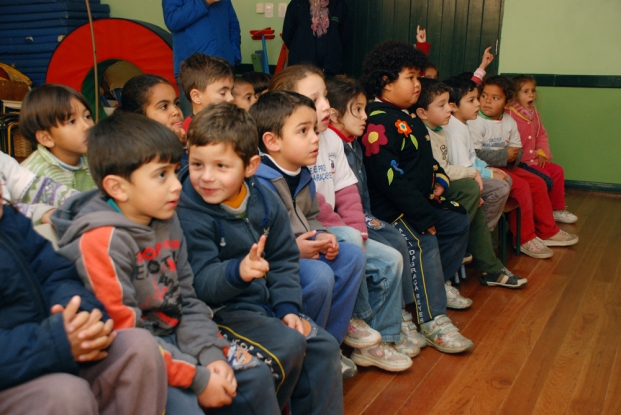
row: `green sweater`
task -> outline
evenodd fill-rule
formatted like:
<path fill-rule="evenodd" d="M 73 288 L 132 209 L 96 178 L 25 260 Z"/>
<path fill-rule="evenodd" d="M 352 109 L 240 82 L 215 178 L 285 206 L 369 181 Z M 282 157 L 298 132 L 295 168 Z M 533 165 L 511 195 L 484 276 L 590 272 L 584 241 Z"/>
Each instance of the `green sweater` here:
<path fill-rule="evenodd" d="M 39 144 L 36 151 L 31 154 L 28 158 L 21 163 L 22 166 L 30 170 L 38 176 L 43 177 L 48 177 L 54 181 L 75 189 L 82 192 L 94 189 L 96 186 L 90 174 L 86 157 L 82 156 L 81 161 L 81 165 L 77 170 L 73 171 L 63 168 L 56 157 L 45 147 Z"/>

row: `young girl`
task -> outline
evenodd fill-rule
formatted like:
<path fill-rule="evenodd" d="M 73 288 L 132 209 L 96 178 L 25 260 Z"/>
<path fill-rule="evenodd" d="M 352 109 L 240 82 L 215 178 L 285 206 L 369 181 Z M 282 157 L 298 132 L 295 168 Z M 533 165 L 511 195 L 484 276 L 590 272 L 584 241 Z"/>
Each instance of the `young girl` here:
<path fill-rule="evenodd" d="M 149 74 L 143 74 L 132 78 L 123 86 L 121 101 L 121 110 L 128 112 L 132 112 L 144 115 L 170 128 L 177 136 L 184 146 L 186 142 L 186 133 L 182 127 L 183 121 L 183 116 L 179 104 L 179 99 L 172 85 L 164 78 L 160 76 Z"/>
<path fill-rule="evenodd" d="M 526 75 L 520 75 L 513 78 L 517 91 L 517 99 L 513 100 L 506 111 L 517 123 L 523 150 L 520 167 L 543 178 L 548 185 L 548 194 L 552 205 L 555 222 L 566 223 L 577 223 L 578 217 L 566 210 L 564 191 L 564 172 L 561 166 L 551 162 L 552 156 L 550 150 L 547 133 L 541 121 L 539 112 L 535 109 L 534 104 L 536 97 L 536 83 L 533 77 Z"/>
<path fill-rule="evenodd" d="M 382 342 L 374 346 L 354 349 L 351 359 L 357 364 L 363 366 L 375 366 L 389 370 L 404 370 L 396 368 L 408 367 L 411 363 L 409 358 L 419 354 L 419 347 L 409 339 L 401 335 L 401 303 L 402 299 L 401 276 L 403 272 L 403 261 L 400 253 L 390 247 L 369 239 L 356 179 L 348 164 L 343 145 L 337 134 L 328 130 L 330 115 L 330 105 L 326 98 L 327 90 L 321 70 L 309 65 L 293 65 L 275 75 L 270 84 L 269 90 L 287 90 L 297 92 L 312 99 L 315 103 L 318 121 L 316 130 L 319 135 L 319 152 L 315 166 L 309 166 L 316 186 L 321 212 L 317 219 L 342 241 L 356 244 L 367 251 L 366 284 L 362 284 L 354 310 L 352 323 L 353 329 L 366 326 L 365 322 L 382 335 Z M 349 344 L 348 335 L 344 343 Z"/>

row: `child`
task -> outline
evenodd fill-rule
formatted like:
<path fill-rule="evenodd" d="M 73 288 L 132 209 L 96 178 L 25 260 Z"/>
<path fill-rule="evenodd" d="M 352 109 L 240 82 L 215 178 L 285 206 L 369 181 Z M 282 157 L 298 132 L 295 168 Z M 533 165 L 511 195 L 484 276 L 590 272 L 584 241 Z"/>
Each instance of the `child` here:
<path fill-rule="evenodd" d="M 230 102 L 234 101 L 232 93 L 235 78 L 233 68 L 230 63 L 223 59 L 217 57 L 204 55 L 199 53 L 193 53 L 181 63 L 179 74 L 179 82 L 185 95 L 192 105 L 192 114 L 186 118 L 183 124 L 183 128 L 187 132 L 188 128 L 193 116 L 211 104 L 225 101 Z"/>
<path fill-rule="evenodd" d="M 85 191 L 93 189 L 95 185 L 90 173 L 85 155 L 87 151 L 86 131 L 94 125 L 91 116 L 90 105 L 82 95 L 70 88 L 62 85 L 46 84 L 32 90 L 24 100 L 19 119 L 20 131 L 24 137 L 37 146 L 37 150 L 22 162 L 22 166 L 29 169 L 38 176 L 47 177 L 55 181 L 80 191 Z"/>
<path fill-rule="evenodd" d="M 403 269 L 402 257 L 395 249 L 372 240 L 369 241 L 356 178 L 348 164 L 342 142 L 336 134 L 328 130 L 330 105 L 326 98 L 326 88 L 322 71 L 312 65 L 293 65 L 275 75 L 270 85 L 270 89 L 295 91 L 312 99 L 315 103 L 318 122 L 316 130 L 319 134 L 319 149 L 316 163 L 310 168 L 317 191 L 321 212 L 317 219 L 342 241 L 356 244 L 367 252 L 366 278 L 361 286 L 354 310 L 352 325 L 354 329 L 365 328 L 367 324 L 382 335 L 382 343 L 372 347 L 358 347 L 349 334 L 345 339 L 345 343 L 355 348 L 351 360 L 364 366 L 374 365 L 389 370 L 398 370 L 411 364 L 409 358 L 414 357 L 420 352 L 419 347 L 400 334 L 401 321 L 399 317 L 402 297 L 401 280 Z"/>
<path fill-rule="evenodd" d="M 483 188 L 481 196 L 485 202 L 482 206 L 487 217 L 487 224 L 490 231 L 494 229 L 503 212 L 504 207 L 508 198 L 512 181 L 508 175 L 498 168 L 488 166 L 484 161 L 477 157 L 471 140 L 467 121 L 476 120 L 480 106 L 478 99 L 478 90 L 476 84 L 468 78 L 453 77 L 443 82 L 449 87 L 449 103 L 452 114 L 448 124 L 442 127 L 447 140 L 448 156 L 448 163 L 452 165 L 467 168 L 475 168 L 479 173 L 483 182 Z"/>
<path fill-rule="evenodd" d="M 441 196 L 450 181 L 434 159 L 426 128 L 419 118 L 407 112 L 407 108 L 416 103 L 420 92 L 419 73 L 426 63 L 425 54 L 402 41 L 387 41 L 374 48 L 366 57 L 363 66 L 361 82 L 367 91 L 367 95 L 376 99 L 367 106 L 369 117 L 364 135 L 361 140 L 365 150 L 364 164 L 367 172 L 368 186 L 372 212 L 377 217 L 396 226 L 407 240 L 410 251 L 410 265 L 413 276 L 418 323 L 429 344 L 441 351 L 450 353 L 461 352 L 473 347 L 473 343 L 462 335 L 446 314 L 447 297 L 444 283 L 457 272 L 464 257 L 468 235 L 468 219 L 462 207 Z"/>
<path fill-rule="evenodd" d="M 73 265 L 54 252 L 50 244 L 34 231 L 30 222 L 9 205 L 4 205 L 0 210 L 0 255 L 2 259 L 2 276 L 0 286 L 3 296 L 0 306 L 2 318 L 0 337 L 3 352 L 0 356 L 0 413 L 28 414 L 35 413 L 60 415 L 71 414 L 97 414 L 122 415 L 145 414 L 160 415 L 164 412 L 166 391 L 165 366 L 157 344 L 145 330 L 137 329 L 112 331 L 113 321 L 107 318 L 103 306 L 81 283 Z"/>
<path fill-rule="evenodd" d="M 105 305 L 117 328 L 142 327 L 150 331 L 162 348 L 166 362 L 169 388 L 166 410 L 170 414 L 203 414 L 203 408 L 210 408 L 210 413 L 238 414 L 252 412 L 275 414 L 279 412 L 268 368 L 262 364 L 255 368 L 256 358 L 234 374 L 226 358 L 227 341 L 219 337 L 218 329 L 211 319 L 212 311 L 198 299 L 192 287 L 193 277 L 187 258 L 185 242 L 175 211 L 181 188 L 176 172 L 182 153 L 182 146 L 171 130 L 156 122 L 140 115 L 122 112 L 102 120 L 89 134 L 89 152 L 92 172 L 99 190 L 86 193 L 72 199 L 56 212 L 53 221 L 60 234 L 60 253 L 75 263 L 84 282 Z M 237 353 L 235 348 L 227 353 Z"/>
<path fill-rule="evenodd" d="M 548 193 L 552 207 L 555 221 L 562 223 L 577 223 L 578 217 L 566 210 L 564 190 L 565 186 L 563 168 L 559 165 L 551 162 L 552 157 L 549 146 L 547 133 L 541 122 L 540 115 L 534 106 L 536 98 L 536 83 L 533 77 L 526 75 L 520 75 L 513 78 L 517 91 L 517 98 L 510 102 L 509 106 L 506 111 L 517 123 L 523 148 L 523 154 L 521 159 L 520 167 L 543 178 L 548 185 Z"/>
<path fill-rule="evenodd" d="M 234 86 L 232 93 L 234 100 L 234 104 L 240 108 L 248 111 L 253 104 L 257 101 L 257 96 L 253 87 L 251 83 L 243 77 L 235 77 Z"/>
<path fill-rule="evenodd" d="M 466 208 L 470 221 L 469 236 L 467 250 L 473 257 L 474 266 L 481 272 L 480 284 L 488 286 L 498 286 L 514 289 L 522 288 L 526 284 L 527 280 L 514 275 L 509 271 L 495 255 L 485 213 L 481 206 L 481 195 L 485 185 L 477 168 L 449 164 L 449 152 L 446 135 L 443 127 L 447 125 L 451 116 L 451 106 L 449 102 L 449 87 L 435 80 L 427 79 L 421 79 L 422 89 L 416 105 L 416 114 L 423 122 L 427 128 L 431 143 L 434 157 L 447 174 L 452 183 L 445 193 L 446 197 L 459 203 Z M 456 301 L 455 308 L 465 308 L 466 304 L 461 304 L 449 293 L 449 308 L 452 301 Z"/>
<path fill-rule="evenodd" d="M 327 81 L 328 92 L 327 97 L 331 105 L 329 128 L 343 140 L 345 154 L 350 167 L 356 177 L 369 239 L 373 240 L 394 248 L 401 254 L 404 266 L 401 280 L 404 304 L 414 304 L 414 297 L 411 272 L 409 265 L 409 255 L 406 242 L 397 229 L 389 224 L 373 216 L 370 209 L 370 203 L 367 185 L 367 177 L 363 162 L 363 151 L 360 143 L 356 138 L 361 136 L 364 132 L 367 116 L 365 109 L 367 102 L 366 96 L 362 87 L 358 82 L 345 76 L 339 75 Z M 419 334 L 411 314 L 402 308 L 401 336 L 407 338 L 419 348 L 425 347 L 427 343 L 426 339 Z"/>
<path fill-rule="evenodd" d="M 256 100 L 257 98 L 268 90 L 269 83 L 272 77 L 272 75 L 261 72 L 247 72 L 242 75 L 242 78 L 246 80 L 253 86 Z"/>
<path fill-rule="evenodd" d="M 517 166 L 521 157 L 522 147 L 516 123 L 511 117 L 503 116 L 506 104 L 514 98 L 514 85 L 511 79 L 503 76 L 493 76 L 483 81 L 480 96 L 481 108 L 477 119 L 468 123 L 471 137 L 477 156 L 492 166 L 501 168 L 513 180 L 510 196 L 517 200 L 521 209 L 521 233 L 520 237 L 521 251 L 534 258 L 551 258 L 554 252 L 548 246 L 570 246 L 578 243 L 578 236 L 563 231 L 555 224 L 552 208 L 545 183 L 541 178 Z M 515 238 L 516 232 L 517 214 L 514 210 L 510 215 L 510 229 Z M 534 150 L 529 150 L 529 154 L 534 153 Z"/>
<path fill-rule="evenodd" d="M 279 403 L 282 408 L 290 401 L 291 412 L 297 414 L 343 414 L 343 396 L 338 344 L 333 337 L 310 321 L 300 316 L 302 293 L 299 280 L 299 253 L 285 207 L 275 194 L 261 185 L 253 175 L 261 161 L 257 154 L 258 138 L 256 125 L 248 113 L 227 102 L 212 106 L 196 115 L 188 130 L 189 153 L 189 169 L 181 172 L 180 176 L 183 186 L 178 212 L 188 244 L 189 260 L 195 275 L 194 286 L 200 299 L 218 309 L 213 317 L 227 337 L 267 363 L 272 370 Z"/>
<path fill-rule="evenodd" d="M 185 146 L 186 140 L 186 134 L 183 128 L 183 115 L 179 107 L 179 100 L 173 86 L 164 78 L 158 75 L 146 74 L 142 74 L 134 77 L 127 81 L 122 90 L 121 99 L 121 110 L 144 115 L 170 128 L 177 136 L 182 144 Z"/>

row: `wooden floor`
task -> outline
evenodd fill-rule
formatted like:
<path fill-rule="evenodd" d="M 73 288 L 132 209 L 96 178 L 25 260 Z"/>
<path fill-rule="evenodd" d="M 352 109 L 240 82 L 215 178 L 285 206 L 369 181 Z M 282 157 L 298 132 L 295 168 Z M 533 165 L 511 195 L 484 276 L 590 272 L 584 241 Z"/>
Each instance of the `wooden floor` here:
<path fill-rule="evenodd" d="M 475 269 L 468 269 L 468 279 L 459 286 L 462 295 L 470 297 L 474 303 L 470 310 L 449 312 L 452 322 L 476 345 L 471 351 L 457 355 L 448 355 L 426 346 L 415 359 L 413 366 L 406 372 L 391 374 L 380 370 L 363 368 L 355 378 L 345 381 L 345 413 L 350 415 L 431 414 L 621 414 L 621 195 L 593 192 L 569 190 L 566 201 L 571 211 L 581 217 L 577 225 L 561 225 L 564 230 L 580 235 L 580 242 L 572 248 L 554 248 L 555 255 L 549 260 L 539 260 L 524 256 L 509 255 L 509 268 L 519 275 L 528 278 L 529 284 L 521 291 L 479 286 Z"/>

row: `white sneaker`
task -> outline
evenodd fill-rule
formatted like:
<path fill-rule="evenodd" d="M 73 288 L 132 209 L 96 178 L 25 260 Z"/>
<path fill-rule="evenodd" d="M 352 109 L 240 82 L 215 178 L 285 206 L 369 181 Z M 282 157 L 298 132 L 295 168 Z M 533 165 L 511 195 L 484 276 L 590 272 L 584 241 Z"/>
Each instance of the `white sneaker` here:
<path fill-rule="evenodd" d="M 525 254 L 534 258 L 541 259 L 549 258 L 553 256 L 554 252 L 545 245 L 542 240 L 536 237 L 534 239 L 520 246 L 520 251 Z"/>
<path fill-rule="evenodd" d="M 375 345 L 381 342 L 382 338 L 380 333 L 369 326 L 361 319 L 351 319 L 349 324 L 348 331 L 344 339 L 344 343 L 353 348 L 363 348 Z"/>
<path fill-rule="evenodd" d="M 472 304 L 472 300 L 464 297 L 459 293 L 458 289 L 452 286 L 450 281 L 445 282 L 445 289 L 447 297 L 447 308 L 456 309 L 464 309 L 469 308 Z"/>
<path fill-rule="evenodd" d="M 351 358 L 356 365 L 366 367 L 371 366 L 375 366 L 388 371 L 395 372 L 403 371 L 409 368 L 412 364 L 412 360 L 407 356 L 398 352 L 388 343 L 383 342 L 374 346 L 366 348 L 354 349 Z"/>
<path fill-rule="evenodd" d="M 570 246 L 575 244 L 579 241 L 579 237 L 574 234 L 570 234 L 562 230 L 558 230 L 560 231 L 555 235 L 550 238 L 542 241 L 545 246 Z"/>
<path fill-rule="evenodd" d="M 555 221 L 561 223 L 572 224 L 577 222 L 578 221 L 578 217 L 570 212 L 566 210 L 556 210 L 554 211 L 553 212 L 553 216 Z"/>
<path fill-rule="evenodd" d="M 416 356 L 420 353 L 420 348 L 406 337 L 401 335 L 400 341 L 394 342 L 394 348 L 400 353 L 412 358 Z"/>
<path fill-rule="evenodd" d="M 474 346 L 472 341 L 464 337 L 452 323 L 449 317 L 445 315 L 438 315 L 433 320 L 421 324 L 421 331 L 426 337 L 429 344 L 438 350 L 447 353 L 459 353 L 471 348 Z"/>
<path fill-rule="evenodd" d="M 411 313 L 408 312 L 404 309 L 402 309 L 402 315 L 401 330 L 400 332 L 401 336 L 406 338 L 420 349 L 427 345 L 427 341 L 425 337 L 421 334 L 419 332 L 416 325 L 413 321 L 413 317 Z"/>

